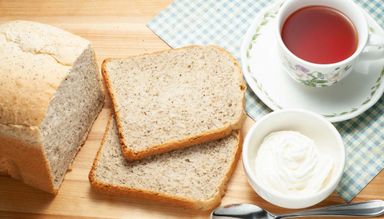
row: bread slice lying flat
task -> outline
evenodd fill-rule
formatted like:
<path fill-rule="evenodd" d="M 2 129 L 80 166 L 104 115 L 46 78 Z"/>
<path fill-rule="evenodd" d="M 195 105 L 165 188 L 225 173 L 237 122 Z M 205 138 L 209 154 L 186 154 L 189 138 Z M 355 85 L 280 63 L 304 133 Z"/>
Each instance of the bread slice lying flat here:
<path fill-rule="evenodd" d="M 117 130 L 114 119 L 110 119 L 100 148 L 98 152 L 89 176 L 91 186 L 97 189 L 111 193 L 130 195 L 147 198 L 155 200 L 166 201 L 187 207 L 204 210 L 209 210 L 218 205 L 224 193 L 226 185 L 232 173 L 239 158 L 240 152 L 240 132 L 234 132 L 226 138 L 159 155 L 152 156 L 139 161 L 129 162 L 122 156 Z"/>
<path fill-rule="evenodd" d="M 231 55 L 222 49 L 214 46 L 192 46 L 184 48 L 165 51 L 132 57 L 128 59 L 106 59 L 102 66 L 102 71 L 112 98 L 124 157 L 130 160 L 136 160 L 150 155 L 162 153 L 171 150 L 225 137 L 235 130 L 241 127 L 243 116 L 245 86 L 239 65 Z"/>

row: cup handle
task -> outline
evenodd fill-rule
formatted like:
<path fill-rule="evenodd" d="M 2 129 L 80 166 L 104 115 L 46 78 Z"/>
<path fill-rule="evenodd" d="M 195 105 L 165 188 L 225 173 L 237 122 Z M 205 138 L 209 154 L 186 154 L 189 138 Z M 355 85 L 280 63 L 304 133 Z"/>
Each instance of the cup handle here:
<path fill-rule="evenodd" d="M 362 53 L 360 58 L 361 60 L 376 59 L 384 58 L 384 36 L 379 35 L 375 34 L 369 34 L 368 42 Z"/>
<path fill-rule="evenodd" d="M 361 54 L 358 61 L 355 66 L 355 70 L 358 72 L 367 74 L 369 71 L 370 64 L 368 61 L 376 60 L 380 59 L 384 59 L 384 36 L 376 34 L 370 33 L 372 34 L 369 34 L 368 42 Z"/>

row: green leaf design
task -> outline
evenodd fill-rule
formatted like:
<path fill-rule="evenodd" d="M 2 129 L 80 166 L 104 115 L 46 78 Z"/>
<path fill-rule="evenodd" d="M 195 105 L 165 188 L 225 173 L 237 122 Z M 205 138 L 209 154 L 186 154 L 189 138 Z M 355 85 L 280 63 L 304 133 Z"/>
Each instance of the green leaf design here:
<path fill-rule="evenodd" d="M 253 41 L 255 41 L 260 34 L 257 33 L 253 35 L 252 40 Z"/>
<path fill-rule="evenodd" d="M 268 20 L 263 20 L 265 21 L 262 21 L 260 25 L 263 26 L 267 24 L 268 22 Z"/>
<path fill-rule="evenodd" d="M 329 82 L 326 80 L 314 80 L 315 83 L 320 84 L 324 84 Z"/>
<path fill-rule="evenodd" d="M 369 26 L 369 33 L 375 33 L 375 29 L 373 27 Z"/>
<path fill-rule="evenodd" d="M 322 79 L 324 79 L 324 74 L 323 74 L 320 72 L 315 72 L 312 74 L 316 74 L 316 77 Z"/>
<path fill-rule="evenodd" d="M 368 103 L 371 99 L 372 98 L 369 98 L 365 100 L 361 105 L 364 105 Z"/>

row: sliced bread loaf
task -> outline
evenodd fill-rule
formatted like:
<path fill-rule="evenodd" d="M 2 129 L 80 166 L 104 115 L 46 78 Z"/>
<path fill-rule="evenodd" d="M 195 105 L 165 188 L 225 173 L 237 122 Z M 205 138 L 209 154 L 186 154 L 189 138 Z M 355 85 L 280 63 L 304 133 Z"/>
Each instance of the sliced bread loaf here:
<path fill-rule="evenodd" d="M 218 205 L 224 193 L 226 185 L 235 167 L 240 155 L 240 131 L 234 132 L 226 138 L 167 153 L 152 156 L 139 161 L 129 162 L 122 156 L 117 130 L 114 119 L 110 119 L 100 148 L 89 175 L 89 179 L 92 187 L 107 192 L 140 197 L 169 202 L 187 207 L 204 210 L 209 210 Z"/>
<path fill-rule="evenodd" d="M 175 149 L 220 138 L 229 135 L 232 131 L 240 128 L 244 115 L 243 111 L 245 86 L 239 65 L 231 55 L 222 49 L 214 46 L 193 46 L 184 48 L 137 56 L 126 59 L 111 59 L 105 60 L 102 66 L 102 72 L 111 95 L 117 122 L 123 154 L 126 159 L 135 160 L 151 155 L 161 153 Z"/>
<path fill-rule="evenodd" d="M 94 52 L 89 41 L 73 34 L 52 26 L 28 21 L 13 21 L 0 25 L 0 164 L 0 173 L 19 179 L 28 184 L 48 192 L 57 193 L 60 185 L 69 166 L 85 140 L 92 125 L 103 105 L 104 97 L 100 80 L 99 71 Z"/>

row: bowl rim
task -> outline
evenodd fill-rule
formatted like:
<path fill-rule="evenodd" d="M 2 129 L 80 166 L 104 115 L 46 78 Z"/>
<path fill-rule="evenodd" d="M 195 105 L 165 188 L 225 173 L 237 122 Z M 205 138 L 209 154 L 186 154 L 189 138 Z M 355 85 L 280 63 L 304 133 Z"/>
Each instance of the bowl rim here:
<path fill-rule="evenodd" d="M 272 112 L 264 116 L 255 122 L 249 130 L 246 135 L 243 146 L 242 155 L 243 167 L 245 171 L 247 177 L 249 181 L 254 184 L 264 192 L 269 194 L 276 198 L 281 200 L 296 201 L 301 201 L 311 199 L 315 199 L 320 197 L 328 193 L 333 192 L 336 187 L 339 183 L 341 179 L 344 172 L 345 164 L 345 146 L 342 138 L 340 134 L 331 122 L 326 119 L 322 116 L 318 114 L 308 110 L 298 109 L 284 109 Z M 251 146 L 251 139 L 256 132 L 260 125 L 264 123 L 271 118 L 278 115 L 287 113 L 294 113 L 305 114 L 325 124 L 328 131 L 330 131 L 335 135 L 337 142 L 338 147 L 341 147 L 340 167 L 338 168 L 335 175 L 328 185 L 316 193 L 308 195 L 291 197 L 283 195 L 269 188 L 264 187 L 263 185 L 259 183 L 254 174 L 251 168 L 250 162 L 247 157 L 249 150 Z M 254 190 L 256 193 L 265 199 L 263 195 L 258 193 L 254 188 Z M 318 201 L 317 203 L 325 199 L 327 196 Z M 268 201 L 274 204 L 269 198 Z M 280 205 L 278 206 L 285 207 Z"/>

